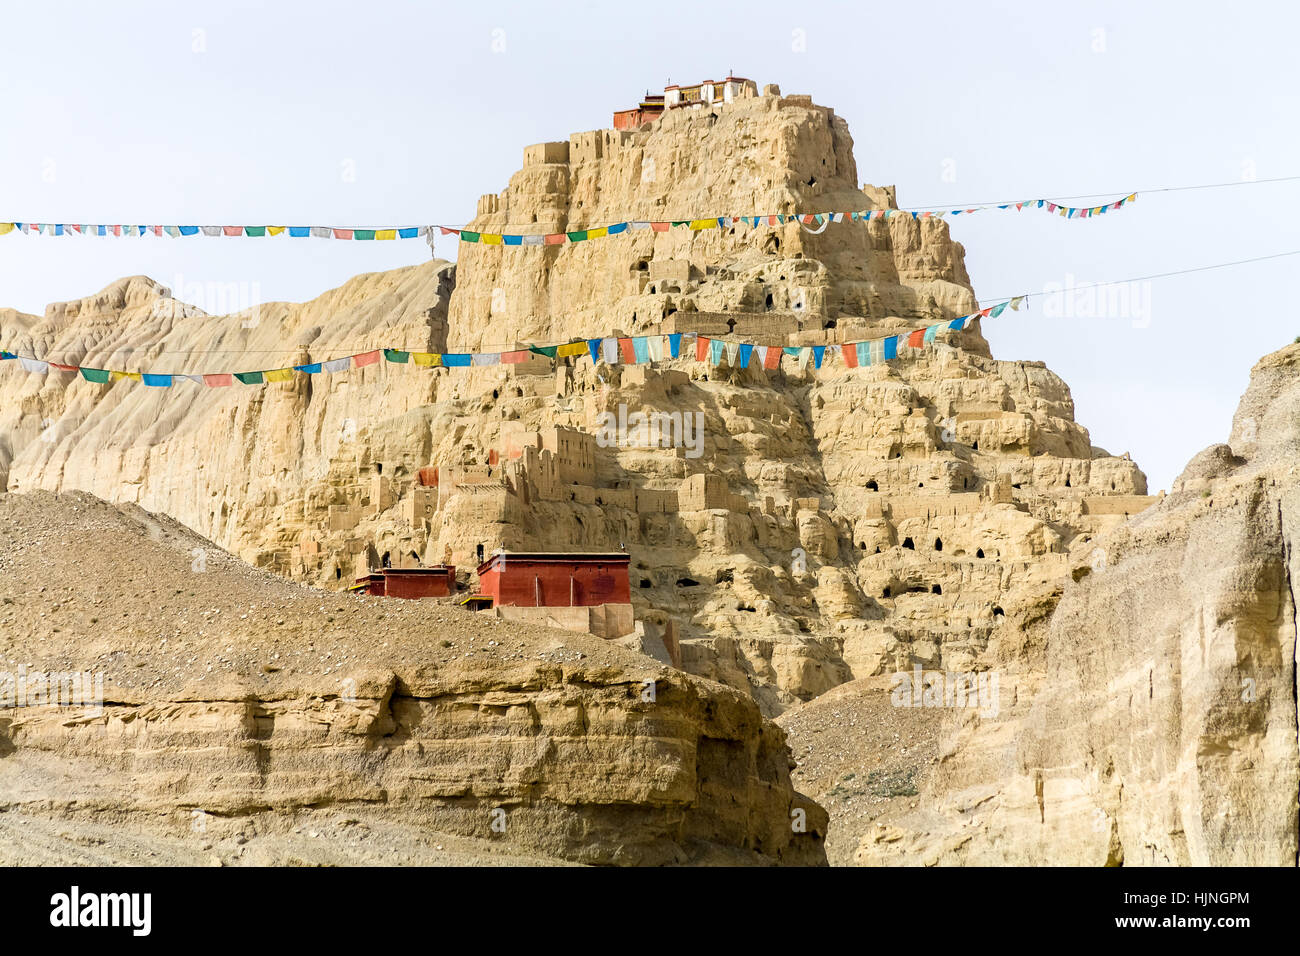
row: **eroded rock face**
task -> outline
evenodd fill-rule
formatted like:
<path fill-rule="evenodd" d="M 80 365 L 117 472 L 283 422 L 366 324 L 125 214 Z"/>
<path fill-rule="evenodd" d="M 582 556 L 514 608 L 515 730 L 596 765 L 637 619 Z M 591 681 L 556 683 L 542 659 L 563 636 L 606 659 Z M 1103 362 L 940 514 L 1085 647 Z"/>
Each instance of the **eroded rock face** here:
<path fill-rule="evenodd" d="M 834 360 L 818 371 L 733 369 L 668 358 L 641 367 L 593 366 L 587 358 L 468 369 L 374 367 L 254 389 L 205 390 L 186 382 L 170 390 L 3 373 L 8 488 L 81 489 L 169 514 L 254 564 L 317 586 L 340 588 L 380 562 L 477 564 L 478 548 L 628 550 L 638 619 L 679 626 L 687 668 L 752 694 L 769 716 L 841 683 L 913 665 L 965 667 L 984 654 L 1014 591 L 1066 573 L 1068 548 L 1148 506 L 1144 476 L 1132 462 L 1092 447 L 1063 382 L 1040 363 L 995 361 L 977 326 L 885 365 L 853 370 Z M 326 359 L 370 346 L 506 348 L 596 335 L 694 331 L 776 344 L 828 344 L 889 334 L 975 309 L 961 249 L 941 220 L 891 219 L 830 225 L 816 236 L 795 222 L 776 229 L 638 230 L 600 240 L 545 247 L 462 246 L 455 274 L 443 263 L 360 277 L 306 305 L 263 305 L 258 318 L 198 316 L 144 279 L 124 280 L 98 296 L 4 323 L 0 344 L 89 364 L 191 371 L 207 350 L 267 349 L 266 367 Z M 481 199 L 474 230 L 569 231 L 632 218 L 664 220 L 693 211 L 784 212 L 893 206 L 893 189 L 859 185 L 846 123 L 808 97 L 763 95 L 703 110 L 676 110 L 634 132 L 584 132 L 548 149 L 531 148 L 505 192 Z M 675 415 L 683 430 L 661 448 L 631 429 L 597 444 L 604 415 L 624 422 L 629 412 Z"/>
<path fill-rule="evenodd" d="M 322 594 L 253 569 L 172 522 L 127 505 L 117 509 L 87 494 L 60 495 L 0 495 L 0 533 L 9 544 L 0 560 L 0 808 L 18 815 L 63 819 L 70 828 L 107 823 L 203 842 L 192 826 L 196 814 L 264 829 L 323 810 L 350 811 L 411 831 L 384 859 L 399 858 L 428 833 L 476 837 L 514 852 L 592 863 L 643 864 L 702 862 L 812 864 L 824 862 L 825 813 L 791 789 L 785 737 L 744 694 L 687 675 L 597 638 L 487 619 L 441 604 Z M 36 695 L 39 675 L 84 673 L 102 680 L 103 706 L 56 707 Z"/>
<path fill-rule="evenodd" d="M 984 721 L 971 712 L 949 713 L 945 742 L 916 804 L 883 814 L 851 855 L 856 862 L 1007 863 L 1109 865 L 1296 865 L 1300 758 L 1297 746 L 1295 557 L 1300 498 L 1300 346 L 1292 345 L 1258 362 L 1234 420 L 1231 441 L 1197 454 L 1162 503 L 1078 549 L 1048 625 L 1042 607 L 1055 604 L 1049 591 L 1013 609 L 1021 640 L 988 661 L 1003 674 L 1000 718 Z"/>

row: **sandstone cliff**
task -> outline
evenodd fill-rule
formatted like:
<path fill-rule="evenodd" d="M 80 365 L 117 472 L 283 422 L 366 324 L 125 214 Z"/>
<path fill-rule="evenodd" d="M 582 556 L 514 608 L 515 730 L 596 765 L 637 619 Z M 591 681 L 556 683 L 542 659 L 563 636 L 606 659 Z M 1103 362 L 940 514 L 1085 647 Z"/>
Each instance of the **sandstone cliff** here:
<path fill-rule="evenodd" d="M 917 713 L 889 708 L 886 689 L 853 686 L 782 716 L 797 757 L 812 744 L 827 712 L 876 704 L 884 722 L 905 729 L 902 746 L 932 738 L 932 745 L 912 759 L 910 794 L 881 806 L 867 806 L 862 789 L 835 764 L 801 780 L 832 812 L 832 861 L 870 863 L 1141 865 L 1297 865 L 1300 753 L 1297 749 L 1296 556 L 1300 478 L 1295 465 L 1300 435 L 1300 345 L 1292 345 L 1259 361 L 1238 409 L 1230 439 L 1195 456 L 1163 502 L 1073 552 L 1068 578 L 1007 610 L 1015 630 L 981 664 L 1001 673 L 1001 713 L 991 720 L 970 711 L 931 711 L 916 734 Z M 853 748 L 849 735 L 839 735 L 824 750 Z"/>
<path fill-rule="evenodd" d="M 339 588 L 379 561 L 474 564 L 478 547 L 628 549 L 638 618 L 680 628 L 686 669 L 746 691 L 770 715 L 842 683 L 912 666 L 970 667 L 987 652 L 1018 592 L 1036 593 L 1068 570 L 1067 550 L 1150 504 L 1139 468 L 1092 446 L 1063 383 L 1039 362 L 993 360 L 977 326 L 885 367 L 764 372 L 669 360 L 638 368 L 594 367 L 585 359 L 472 369 L 368 368 L 260 388 L 147 390 L 129 382 L 94 386 L 58 372 L 44 378 L 3 371 L 0 458 L 10 491 L 79 489 L 169 515 L 256 565 L 313 585 Z M 778 343 L 834 343 L 898 331 L 971 311 L 975 305 L 959 246 L 940 220 L 832 224 L 816 236 L 794 222 L 778 229 L 650 230 L 561 247 L 462 246 L 457 268 L 438 263 L 358 278 L 306 305 L 268 304 L 255 316 L 204 317 L 145 278 L 125 280 L 91 298 L 0 321 L 0 345 L 73 363 L 183 371 L 317 361 L 382 345 L 506 347 L 596 334 L 694 331 Z M 709 109 L 676 110 L 634 132 L 595 131 L 525 150 L 525 164 L 502 193 L 482 198 L 473 229 L 573 230 L 634 217 L 661 219 L 701 212 L 777 212 L 893 206 L 893 189 L 860 185 L 846 123 L 829 108 L 772 91 Z M 620 409 L 701 415 L 699 457 L 681 447 L 596 446 L 591 437 L 602 414 Z"/>

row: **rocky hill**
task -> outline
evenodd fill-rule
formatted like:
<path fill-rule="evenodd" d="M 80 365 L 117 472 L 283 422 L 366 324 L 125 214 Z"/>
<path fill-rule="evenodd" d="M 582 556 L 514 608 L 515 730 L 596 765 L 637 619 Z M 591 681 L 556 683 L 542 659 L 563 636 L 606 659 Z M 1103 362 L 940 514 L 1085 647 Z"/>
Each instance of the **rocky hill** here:
<path fill-rule="evenodd" d="M 1297 826 L 1300 756 L 1297 746 L 1296 532 L 1300 499 L 1300 345 L 1291 345 L 1260 360 L 1238 409 L 1228 443 L 1212 445 L 1194 458 L 1161 503 L 1072 552 L 1071 572 L 1056 588 L 1006 609 L 1022 637 L 993 650 L 984 663 L 1001 678 L 1001 712 L 990 718 L 973 710 L 900 711 L 888 705 L 888 689 L 854 683 L 781 715 L 800 765 L 798 784 L 827 805 L 833 821 L 828 850 L 833 863 L 1296 866 L 1300 842 Z M 860 769 L 885 763 L 837 718 L 873 708 L 888 728 L 910 718 L 902 743 L 883 756 L 902 765 L 909 787 L 894 800 L 872 802 Z"/>
<path fill-rule="evenodd" d="M 670 358 L 639 367 L 593 366 L 586 357 L 457 370 L 375 366 L 262 387 L 146 389 L 131 381 L 92 385 L 60 371 L 46 377 L 0 372 L 0 460 L 10 491 L 79 489 L 169 515 L 254 564 L 316 587 L 339 588 L 380 562 L 476 564 L 477 548 L 621 548 L 631 552 L 637 617 L 681 629 L 686 669 L 751 693 L 769 716 L 842 683 L 912 666 L 969 668 L 1003 632 L 1008 596 L 1062 576 L 1068 549 L 1151 503 L 1136 464 L 1091 446 L 1064 384 L 1039 362 L 994 360 L 977 325 L 885 366 L 737 370 Z M 778 228 L 642 231 L 571 245 L 539 247 L 462 246 L 458 266 L 436 263 L 358 278 L 308 304 L 266 304 L 254 315 L 204 316 L 146 278 L 127 279 L 88 299 L 50 306 L 44 316 L 0 316 L 0 346 L 69 363 L 187 372 L 317 361 L 385 345 L 419 349 L 549 343 L 614 332 L 732 334 L 775 344 L 830 344 L 908 329 L 975 309 L 961 250 L 942 220 L 893 219 L 831 225 L 815 236 L 796 222 Z M 473 229 L 571 230 L 634 217 L 665 219 L 701 210 L 785 212 L 894 206 L 893 189 L 859 185 L 848 128 L 833 110 L 771 88 L 727 105 L 674 111 L 636 131 L 596 131 L 525 149 L 525 164 L 502 193 L 481 198 Z M 700 415 L 699 448 L 596 445 L 597 422 L 620 409 Z"/>
<path fill-rule="evenodd" d="M 0 788 L 0 828 L 18 838 L 3 841 L 0 862 L 352 863 L 569 861 L 619 864 L 824 862 L 825 813 L 791 789 L 785 737 L 744 694 L 689 676 L 595 637 L 503 622 L 440 604 L 322 593 L 252 568 L 169 519 L 86 495 L 38 493 L 0 495 Z M 102 707 L 92 693 L 60 707 L 47 697 L 82 673 L 102 675 Z"/>

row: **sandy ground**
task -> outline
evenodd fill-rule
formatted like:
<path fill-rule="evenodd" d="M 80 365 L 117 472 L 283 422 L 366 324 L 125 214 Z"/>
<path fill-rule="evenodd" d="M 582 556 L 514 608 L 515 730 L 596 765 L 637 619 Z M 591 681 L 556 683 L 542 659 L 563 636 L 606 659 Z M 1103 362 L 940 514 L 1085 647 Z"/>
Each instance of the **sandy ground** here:
<path fill-rule="evenodd" d="M 268 815 L 243 816 L 237 821 L 220 821 L 210 817 L 195 817 L 189 837 L 180 837 L 141 826 L 64 820 L 24 813 L 0 812 L 0 865 L 9 866 L 360 866 L 486 866 L 577 865 L 553 857 L 523 856 L 506 852 L 485 840 L 413 830 L 409 825 L 386 820 L 367 811 L 315 811 L 296 813 L 292 819 L 270 820 Z"/>

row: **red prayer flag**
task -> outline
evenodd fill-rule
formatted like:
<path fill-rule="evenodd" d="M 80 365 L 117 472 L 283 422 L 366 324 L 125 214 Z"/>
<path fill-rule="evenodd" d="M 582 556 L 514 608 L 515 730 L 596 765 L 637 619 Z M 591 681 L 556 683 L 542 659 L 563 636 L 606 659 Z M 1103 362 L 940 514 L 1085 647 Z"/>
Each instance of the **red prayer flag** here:
<path fill-rule="evenodd" d="M 907 341 L 908 345 L 915 348 L 923 348 L 924 344 L 924 339 L 925 329 L 916 329 L 908 336 Z"/>
<path fill-rule="evenodd" d="M 243 226 L 223 226 L 223 234 L 226 236 L 241 236 L 243 233 Z"/>
<path fill-rule="evenodd" d="M 764 367 L 768 369 L 774 369 L 778 368 L 782 352 L 782 348 L 777 346 L 769 346 L 766 355 L 764 363 Z"/>
<path fill-rule="evenodd" d="M 232 374 L 228 373 L 218 373 L 214 374 L 205 374 L 202 376 L 205 384 L 210 387 L 215 387 L 228 386 L 232 385 Z"/>
<path fill-rule="evenodd" d="M 567 239 L 567 234 L 563 233 L 559 233 L 557 234 L 548 234 L 545 236 L 544 245 L 550 245 L 563 244 Z"/>
<path fill-rule="evenodd" d="M 710 339 L 703 336 L 697 336 L 696 345 L 696 359 L 701 362 L 706 361 L 708 356 Z"/>
<path fill-rule="evenodd" d="M 354 367 L 363 367 L 375 364 L 379 361 L 380 354 L 380 350 L 374 350 L 369 352 L 353 355 L 352 358 Z"/>
<path fill-rule="evenodd" d="M 636 364 L 635 352 L 632 340 L 631 338 L 620 338 L 618 339 L 623 364 Z"/>
<path fill-rule="evenodd" d="M 336 239 L 353 239 L 353 230 L 349 229 L 333 228 L 333 237 Z"/>
<path fill-rule="evenodd" d="M 527 350 L 518 350 L 502 353 L 501 364 L 516 364 L 521 363 L 527 360 L 531 353 Z"/>
<path fill-rule="evenodd" d="M 842 354 L 846 365 L 851 368 L 858 367 L 857 353 L 856 344 L 844 344 L 842 347 Z"/>
<path fill-rule="evenodd" d="M 668 231 L 670 224 L 667 222 L 651 222 L 650 225 L 653 231 L 660 232 L 664 232 Z"/>

